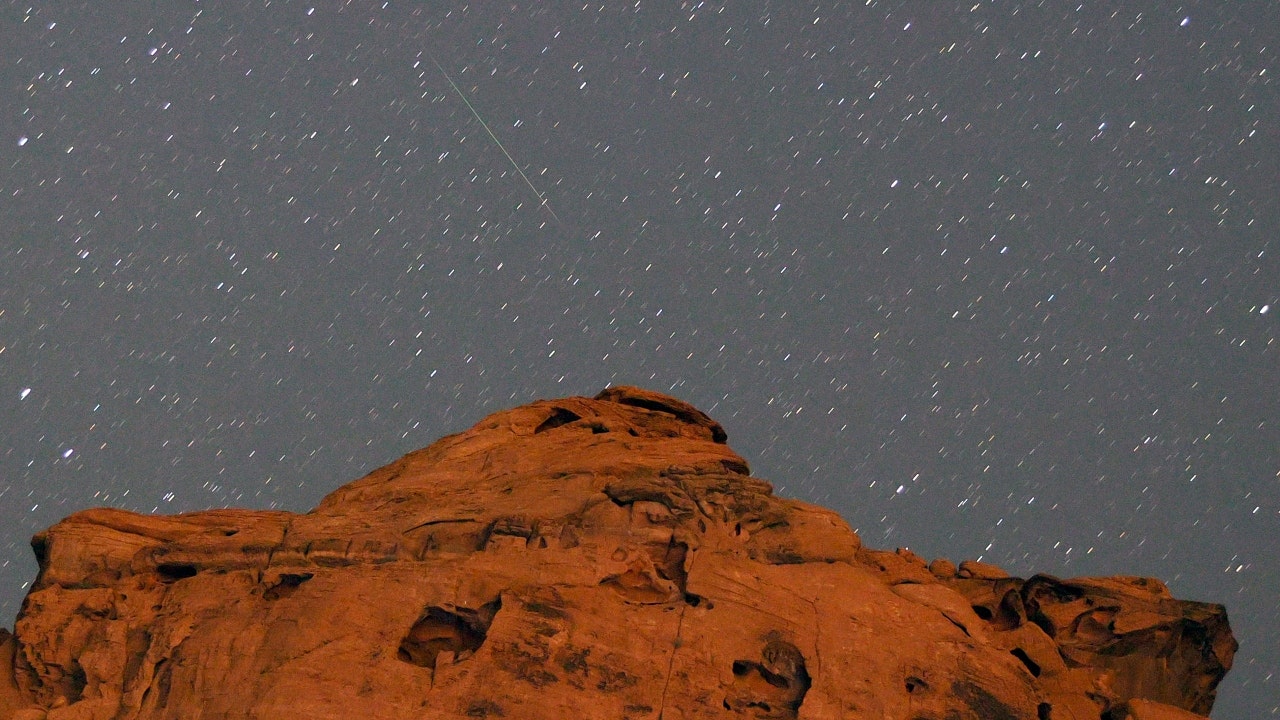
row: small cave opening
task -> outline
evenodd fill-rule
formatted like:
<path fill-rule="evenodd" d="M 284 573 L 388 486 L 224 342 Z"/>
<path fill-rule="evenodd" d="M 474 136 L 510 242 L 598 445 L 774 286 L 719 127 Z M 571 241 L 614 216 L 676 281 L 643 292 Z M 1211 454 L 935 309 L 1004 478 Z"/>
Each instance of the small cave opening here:
<path fill-rule="evenodd" d="M 166 583 L 170 583 L 187 578 L 194 577 L 197 573 L 197 569 L 193 564 L 183 563 L 162 563 L 156 567 L 156 571 L 161 581 Z"/>
<path fill-rule="evenodd" d="M 399 645 L 397 656 L 401 661 L 421 667 L 434 669 L 439 655 L 444 652 L 453 652 L 455 662 L 471 656 L 484 642 L 493 620 L 501 606 L 500 596 L 476 609 L 466 608 L 447 609 L 439 606 L 428 607 L 409 630 Z"/>

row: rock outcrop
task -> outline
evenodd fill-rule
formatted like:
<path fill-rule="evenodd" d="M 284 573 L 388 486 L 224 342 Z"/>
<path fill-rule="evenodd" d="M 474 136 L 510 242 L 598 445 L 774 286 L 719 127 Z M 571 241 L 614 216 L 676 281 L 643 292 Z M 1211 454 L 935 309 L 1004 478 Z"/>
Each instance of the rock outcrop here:
<path fill-rule="evenodd" d="M 908 551 L 870 551 L 835 512 L 775 495 L 727 445 L 721 425 L 679 399 L 619 386 L 596 396 L 539 402 L 497 414 L 338 489 L 308 514 L 227 509 L 161 518 L 102 508 L 78 513 L 33 538 L 40 569 L 11 635 L 0 631 L 0 720 L 384 718 L 902 718 L 908 720 L 1157 720 L 1206 716 L 1236 648 L 1222 606 L 1175 600 L 1159 581 L 1138 578 L 1016 579 L 987 564 L 927 562 Z"/>

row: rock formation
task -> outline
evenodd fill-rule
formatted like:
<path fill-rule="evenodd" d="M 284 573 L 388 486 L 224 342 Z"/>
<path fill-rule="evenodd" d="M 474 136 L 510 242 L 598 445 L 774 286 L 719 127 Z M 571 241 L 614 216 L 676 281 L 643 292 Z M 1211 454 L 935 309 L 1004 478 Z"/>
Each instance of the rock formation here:
<path fill-rule="evenodd" d="M 395 718 L 902 718 L 906 720 L 1166 720 L 1206 716 L 1236 648 L 1222 606 L 1175 600 L 1159 581 L 1139 578 L 1018 579 L 984 563 L 926 562 L 912 553 L 869 550 L 834 511 L 777 497 L 727 445 L 723 427 L 689 404 L 636 388 L 616 387 L 596 396 L 539 402 L 490 416 L 466 432 L 440 440 L 333 492 L 308 514 L 228 509 L 165 517 L 98 508 L 73 515 L 32 539 L 41 569 L 10 635 L 0 630 L 0 720 Z"/>

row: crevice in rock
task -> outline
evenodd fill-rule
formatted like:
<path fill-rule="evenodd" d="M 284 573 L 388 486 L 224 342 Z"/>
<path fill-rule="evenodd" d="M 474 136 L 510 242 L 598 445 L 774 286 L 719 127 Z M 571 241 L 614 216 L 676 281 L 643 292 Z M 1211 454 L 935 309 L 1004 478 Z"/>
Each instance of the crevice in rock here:
<path fill-rule="evenodd" d="M 473 517 L 463 517 L 459 518 L 450 518 L 430 520 L 418 524 L 403 531 L 404 535 L 416 530 L 434 525 L 458 523 L 473 523 L 477 522 L 477 518 Z"/>
<path fill-rule="evenodd" d="M 659 720 L 664 717 L 666 705 L 666 700 L 671 678 L 674 668 L 674 660 L 676 652 L 678 652 L 683 643 L 681 636 L 685 614 L 688 606 L 683 606 L 680 610 L 680 614 L 677 623 L 677 628 L 675 637 L 673 641 L 673 647 L 669 658 L 667 672 L 664 681 L 660 702 L 658 716 Z"/>
<path fill-rule="evenodd" d="M 1012 655 L 1018 659 L 1027 669 L 1033 677 L 1039 677 L 1041 673 L 1041 669 L 1038 663 L 1032 660 L 1026 652 L 1020 648 L 1016 647 L 1010 651 Z"/>
<path fill-rule="evenodd" d="M 763 558 L 757 557 L 755 553 L 752 553 L 752 559 L 761 560 L 766 563 L 772 565 L 789 565 L 804 564 L 806 561 L 806 557 L 790 548 L 780 547 L 778 548 L 769 548 L 764 554 Z"/>
<path fill-rule="evenodd" d="M 429 520 L 416 524 L 402 533 L 408 554 L 416 559 L 421 560 L 434 553 L 470 553 L 482 548 L 487 539 L 489 525 L 482 525 L 476 517 L 460 517 Z"/>
<path fill-rule="evenodd" d="M 972 637 L 971 633 L 964 624 L 951 617 L 948 613 L 943 613 L 944 618 L 953 625 L 959 629 L 968 637 Z"/>

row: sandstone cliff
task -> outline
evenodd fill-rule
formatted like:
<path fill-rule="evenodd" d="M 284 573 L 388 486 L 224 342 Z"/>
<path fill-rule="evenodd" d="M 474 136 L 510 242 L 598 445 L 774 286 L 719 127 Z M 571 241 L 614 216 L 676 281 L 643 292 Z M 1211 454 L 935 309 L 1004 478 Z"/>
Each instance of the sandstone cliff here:
<path fill-rule="evenodd" d="M 490 416 L 468 431 L 442 439 L 332 493 L 312 512 L 215 511 L 161 518 L 99 508 L 73 515 L 32 540 L 41 568 L 11 635 L 0 630 L 0 720 L 323 718 L 820 718 L 1157 720 L 1206 716 L 1236 648 L 1222 606 L 1175 600 L 1159 581 L 1139 578 L 1017 579 L 982 563 L 925 562 L 911 553 L 868 550 L 840 517 L 826 509 L 777 497 L 727 445 L 722 426 L 681 400 L 621 386 L 595 397 L 540 402 Z"/>

